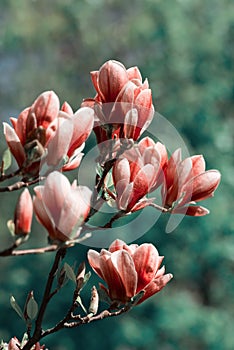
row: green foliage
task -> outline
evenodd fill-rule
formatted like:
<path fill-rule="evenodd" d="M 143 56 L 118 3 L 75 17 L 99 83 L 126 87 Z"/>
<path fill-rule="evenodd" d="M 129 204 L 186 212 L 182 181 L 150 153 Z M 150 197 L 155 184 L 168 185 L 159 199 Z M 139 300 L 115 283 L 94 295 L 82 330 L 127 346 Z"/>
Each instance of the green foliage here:
<path fill-rule="evenodd" d="M 20 317 L 20 318 L 24 319 L 24 315 L 22 310 L 18 304 L 13 296 L 11 296 L 10 299 L 10 303 L 12 307 L 15 311 Z"/>
<path fill-rule="evenodd" d="M 72 281 L 73 281 L 76 286 L 76 276 L 73 269 L 69 264 L 65 263 L 64 265 L 64 269 L 67 277 Z"/>
<path fill-rule="evenodd" d="M 33 295 L 31 295 L 27 303 L 26 308 L 26 313 L 29 319 L 32 320 L 36 318 L 38 311 L 38 305 L 36 301 L 35 300 Z"/>
<path fill-rule="evenodd" d="M 167 217 L 160 217 L 155 226 L 140 241 L 152 241 L 165 257 L 166 270 L 174 274 L 174 279 L 163 292 L 135 308 L 127 315 L 103 321 L 52 335 L 45 343 L 49 348 L 59 350 L 93 349 L 130 350 L 142 350 L 161 349 L 179 350 L 183 349 L 232 350 L 234 342 L 233 326 L 234 316 L 234 304 L 233 253 L 234 249 L 233 198 L 233 96 L 234 86 L 232 76 L 234 61 L 233 57 L 234 15 L 233 3 L 229 0 L 179 0 L 173 1 L 147 0 L 143 1 L 97 0 L 93 1 L 61 0 L 48 1 L 6 0 L 0 3 L 1 20 L 0 33 L 0 85 L 1 119 L 8 120 L 8 116 L 17 116 L 22 109 L 30 104 L 41 91 L 52 89 L 59 95 L 61 103 L 66 99 L 76 110 L 84 97 L 94 96 L 88 71 L 97 69 L 105 60 L 113 58 L 121 61 L 127 66 L 138 65 L 144 77 L 148 77 L 153 93 L 156 109 L 167 118 L 179 131 L 192 154 L 204 154 L 208 168 L 218 168 L 222 174 L 222 182 L 213 199 L 206 202 L 211 214 L 204 218 L 185 218 L 173 234 L 164 234 Z M 7 340 L 15 335 L 21 337 L 24 331 L 23 323 L 9 308 L 9 296 L 12 292 L 23 305 L 26 288 L 37 290 L 39 301 L 52 258 L 49 253 L 42 256 L 1 259 L 0 270 L 0 338 Z M 47 314 L 45 327 L 55 324 L 67 310 L 73 292 L 69 283 L 58 294 Z M 2 241 L 1 246 L 10 246 L 6 226 L 7 220 L 13 217 L 13 205 L 16 194 L 12 193 L 5 196 L 1 194 L 0 224 Z M 31 241 L 38 246 L 46 244 L 46 235 L 42 228 L 34 222 Z M 68 260 L 84 261 L 87 248 L 80 246 L 69 250 Z M 90 297 L 89 287 L 82 291 L 82 300 L 86 306 Z M 23 319 L 23 314 L 15 300 L 11 297 L 11 306 Z M 67 277 L 74 280 L 68 263 L 65 268 Z M 98 284 L 98 280 L 91 276 L 92 284 Z"/>
<path fill-rule="evenodd" d="M 6 170 L 11 166 L 12 160 L 11 153 L 8 147 L 3 153 L 2 160 L 4 166 L 3 167 L 4 172 Z"/>

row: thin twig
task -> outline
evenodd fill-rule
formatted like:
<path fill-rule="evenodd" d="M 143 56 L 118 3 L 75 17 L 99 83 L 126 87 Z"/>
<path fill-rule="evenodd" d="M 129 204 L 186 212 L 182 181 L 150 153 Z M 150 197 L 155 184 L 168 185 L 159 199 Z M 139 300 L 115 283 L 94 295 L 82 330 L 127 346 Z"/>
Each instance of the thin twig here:
<path fill-rule="evenodd" d="M 55 257 L 54 262 L 50 271 L 45 289 L 42 302 L 39 310 L 37 318 L 35 324 L 35 329 L 33 334 L 31 338 L 23 348 L 22 350 L 30 350 L 32 346 L 38 342 L 41 338 L 42 332 L 42 324 L 45 312 L 49 301 L 50 301 L 51 297 L 51 290 L 53 283 L 55 277 L 57 272 L 60 261 L 65 257 L 66 252 L 66 248 L 60 248 L 57 252 Z"/>
<path fill-rule="evenodd" d="M 152 203 L 148 204 L 148 205 L 160 211 L 165 213 L 170 211 L 168 210 L 170 209 L 165 208 L 154 203 Z"/>
<path fill-rule="evenodd" d="M 130 306 L 126 306 L 122 308 L 121 309 L 114 312 L 107 310 L 102 311 L 99 315 L 91 316 L 87 316 L 81 319 L 80 321 L 67 323 L 64 324 L 64 328 L 74 328 L 84 324 L 90 323 L 92 322 L 101 320 L 105 318 L 111 317 L 115 317 L 127 312 L 132 308 Z"/>
<path fill-rule="evenodd" d="M 31 254 L 41 254 L 46 252 L 50 252 L 54 251 L 58 249 L 58 245 L 56 245 L 56 244 L 44 247 L 31 249 L 19 250 L 13 250 L 19 246 L 14 243 L 11 247 L 6 249 L 6 250 L 0 252 L 0 256 L 17 256 Z"/>
<path fill-rule="evenodd" d="M 111 218 L 109 222 L 108 222 L 103 226 L 100 228 L 112 228 L 112 225 L 115 221 L 124 216 L 128 214 L 124 211 L 120 211 L 118 212 Z"/>
<path fill-rule="evenodd" d="M 42 334 L 41 338 L 56 332 L 64 328 L 73 328 L 86 324 L 96 321 L 98 321 L 108 317 L 115 317 L 127 312 L 132 308 L 128 305 L 123 307 L 119 310 L 112 312 L 108 310 L 103 310 L 100 314 L 93 316 L 88 315 L 82 318 L 79 314 L 74 316 L 70 312 L 71 308 L 68 313 L 63 320 L 59 322 L 56 326 L 47 330 Z M 79 320 L 77 321 L 70 322 L 68 321 L 73 320 L 75 319 Z"/>
<path fill-rule="evenodd" d="M 3 187 L 0 187 L 0 192 L 10 192 L 18 190 L 25 187 L 29 187 L 29 186 L 37 183 L 43 180 L 45 178 L 43 177 L 39 177 L 35 179 L 30 181 L 24 182 L 26 181 L 19 181 L 11 185 Z"/>
<path fill-rule="evenodd" d="M 41 338 L 58 331 L 61 329 L 65 328 L 65 324 L 70 320 L 75 318 L 74 317 L 73 314 L 78 305 L 76 300 L 77 300 L 79 294 L 79 290 L 76 288 L 74 292 L 73 297 L 72 303 L 67 313 L 64 318 L 53 327 L 43 332 L 42 333 Z M 76 315 L 75 317 L 77 316 L 80 320 L 80 315 Z"/>
<path fill-rule="evenodd" d="M 9 174 L 4 174 L 2 173 L 0 177 L 0 182 L 2 182 L 6 180 L 14 177 L 19 175 L 21 171 L 21 169 L 17 169 L 17 170 Z"/>
<path fill-rule="evenodd" d="M 102 176 L 99 181 L 97 185 L 97 193 L 99 194 L 100 191 L 104 183 L 106 177 L 109 171 L 110 171 L 114 164 L 116 160 L 116 158 L 114 158 L 110 160 L 106 162 L 105 161 L 104 168 Z"/>

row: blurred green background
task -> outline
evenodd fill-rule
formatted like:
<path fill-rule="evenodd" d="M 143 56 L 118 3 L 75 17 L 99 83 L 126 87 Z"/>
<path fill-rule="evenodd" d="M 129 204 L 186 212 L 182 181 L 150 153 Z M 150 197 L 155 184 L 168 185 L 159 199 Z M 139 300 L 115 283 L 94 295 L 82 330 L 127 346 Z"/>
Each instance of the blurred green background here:
<path fill-rule="evenodd" d="M 156 226 L 137 242 L 153 242 L 165 258 L 166 271 L 174 273 L 174 279 L 162 292 L 131 311 L 128 315 L 105 320 L 69 331 L 62 331 L 44 340 L 50 350 L 102 349 L 121 350 L 149 350 L 153 349 L 168 350 L 234 350 L 234 262 L 233 179 L 234 165 L 233 160 L 234 122 L 232 113 L 234 96 L 233 70 L 234 62 L 234 3 L 230 0 L 143 0 L 124 1 L 118 0 L 39 0 L 1 0 L 0 7 L 0 115 L 2 121 L 17 115 L 26 106 L 30 105 L 42 91 L 52 89 L 59 95 L 61 103 L 66 99 L 76 111 L 84 97 L 92 97 L 94 93 L 88 72 L 99 68 L 102 63 L 109 59 L 115 59 L 124 63 L 126 67 L 138 65 L 144 77 L 148 77 L 153 93 L 156 109 L 170 121 L 181 134 L 191 154 L 204 154 L 209 169 L 216 168 L 222 172 L 222 182 L 213 199 L 205 203 L 212 213 L 204 218 L 186 217 L 172 234 L 165 234 L 166 218 L 161 216 Z M 22 307 L 29 290 L 34 289 L 35 299 L 40 300 L 43 291 L 46 275 L 53 258 L 53 253 L 40 256 L 30 256 L 14 258 L 0 258 L 0 339 L 8 340 L 14 335 L 21 337 L 24 331 L 24 325 L 9 304 L 9 297 L 12 293 Z M 6 221 L 12 218 L 16 193 L 1 194 L 0 205 L 1 250 L 12 242 L 6 230 Z M 59 320 L 67 309 L 73 286 L 69 283 L 48 310 L 45 322 L 48 327 Z M 31 243 L 36 246 L 46 245 L 46 235 L 43 229 L 34 222 L 34 232 Z M 85 257 L 86 247 L 70 249 L 66 261 L 72 264 L 76 259 L 79 263 Z M 6 146 L 1 130 L 1 150 Z M 92 283 L 98 282 L 92 276 Z"/>

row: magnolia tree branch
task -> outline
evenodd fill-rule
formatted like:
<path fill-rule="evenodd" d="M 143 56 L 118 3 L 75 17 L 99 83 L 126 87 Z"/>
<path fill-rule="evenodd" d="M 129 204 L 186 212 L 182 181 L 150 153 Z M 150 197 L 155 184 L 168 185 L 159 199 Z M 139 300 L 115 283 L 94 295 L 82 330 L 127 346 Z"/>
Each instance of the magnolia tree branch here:
<path fill-rule="evenodd" d="M 13 250 L 19 246 L 14 244 L 16 243 L 14 243 L 11 247 L 1 252 L 0 251 L 0 256 L 17 256 L 33 254 L 42 254 L 48 252 L 56 251 L 58 249 L 58 245 L 54 244 L 49 246 L 39 248 L 20 250 Z"/>
<path fill-rule="evenodd" d="M 14 177 L 19 175 L 21 171 L 21 169 L 17 169 L 17 170 L 11 173 L 7 174 L 1 173 L 0 178 L 0 182 L 2 182 L 6 180 Z"/>
<path fill-rule="evenodd" d="M 0 252 L 0 256 L 4 257 L 7 256 L 17 256 L 35 254 L 42 254 L 44 253 L 56 251 L 60 246 L 61 248 L 61 244 L 52 244 L 45 247 L 36 248 L 30 249 L 18 250 L 14 250 L 17 248 L 24 242 L 20 242 L 20 240 L 16 240 L 12 246 Z M 73 246 L 78 243 L 80 243 L 87 239 L 91 237 L 91 233 L 89 232 L 80 237 L 75 240 L 72 240 L 65 242 L 63 246 L 64 248 L 68 248 Z"/>
<path fill-rule="evenodd" d="M 105 310 L 100 313 L 100 314 L 92 316 L 89 316 L 89 315 L 82 318 L 78 321 L 67 323 L 64 324 L 64 327 L 67 328 L 74 328 L 79 326 L 85 324 L 92 322 L 101 320 L 105 318 L 111 317 L 115 317 L 127 312 L 132 308 L 129 306 L 125 306 L 120 309 L 116 311 L 111 312 L 110 310 Z"/>
<path fill-rule="evenodd" d="M 3 187 L 0 187 L 0 192 L 10 192 L 15 191 L 21 189 L 25 187 L 28 187 L 32 185 L 36 184 L 41 181 L 44 180 L 44 177 L 39 177 L 30 181 L 19 181 L 11 185 Z"/>
<path fill-rule="evenodd" d="M 131 306 L 127 305 L 116 311 L 105 310 L 100 313 L 101 314 L 95 315 L 90 314 L 84 317 L 82 317 L 78 315 L 73 316 L 72 311 L 74 304 L 69 310 L 67 314 L 63 320 L 58 323 L 55 327 L 49 329 L 44 332 L 43 333 L 41 337 L 42 338 L 58 331 L 64 328 L 73 328 L 78 327 L 82 325 L 101 320 L 105 318 L 118 316 L 129 311 L 131 308 Z M 78 321 L 71 321 L 75 319 Z"/>
<path fill-rule="evenodd" d="M 124 211 L 120 211 L 116 213 L 109 221 L 110 222 L 108 222 L 103 226 L 100 228 L 112 228 L 112 224 L 117 220 L 120 218 L 125 216 L 129 214 Z"/>
<path fill-rule="evenodd" d="M 35 322 L 35 328 L 34 332 L 32 336 L 28 341 L 26 345 L 24 346 L 22 350 L 30 350 L 32 346 L 38 342 L 41 338 L 43 332 L 42 328 L 42 324 L 45 312 L 48 304 L 53 295 L 51 292 L 52 287 L 54 279 L 58 270 L 59 264 L 61 260 L 65 257 L 66 252 L 66 248 L 60 248 L 57 252 L 55 257 L 54 262 L 50 271 L 45 289 L 41 305 L 39 309 L 38 315 Z"/>
<path fill-rule="evenodd" d="M 74 318 L 73 314 L 75 310 L 78 306 L 77 299 L 79 295 L 79 290 L 80 289 L 76 288 L 73 295 L 73 300 L 71 305 L 65 317 L 55 326 L 49 329 L 48 329 L 42 333 L 41 338 L 42 338 L 48 335 L 56 332 L 64 328 L 65 328 L 65 324 L 68 324 L 66 323 Z M 81 320 L 80 315 L 79 315 L 74 316 L 80 318 Z"/>

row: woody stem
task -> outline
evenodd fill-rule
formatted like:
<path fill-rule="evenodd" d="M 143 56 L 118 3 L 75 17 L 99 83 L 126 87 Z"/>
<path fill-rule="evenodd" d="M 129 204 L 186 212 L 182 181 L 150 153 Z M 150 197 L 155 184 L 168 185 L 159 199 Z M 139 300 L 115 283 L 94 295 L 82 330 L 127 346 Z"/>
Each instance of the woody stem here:
<path fill-rule="evenodd" d="M 32 336 L 22 350 L 30 350 L 32 346 L 38 342 L 41 338 L 42 334 L 42 323 L 47 306 L 51 298 L 51 291 L 54 279 L 56 275 L 60 261 L 65 257 L 66 252 L 66 248 L 60 248 L 57 252 L 51 269 L 48 278 L 44 293 L 43 298 L 38 314 L 35 324 L 35 328 L 34 332 Z"/>

